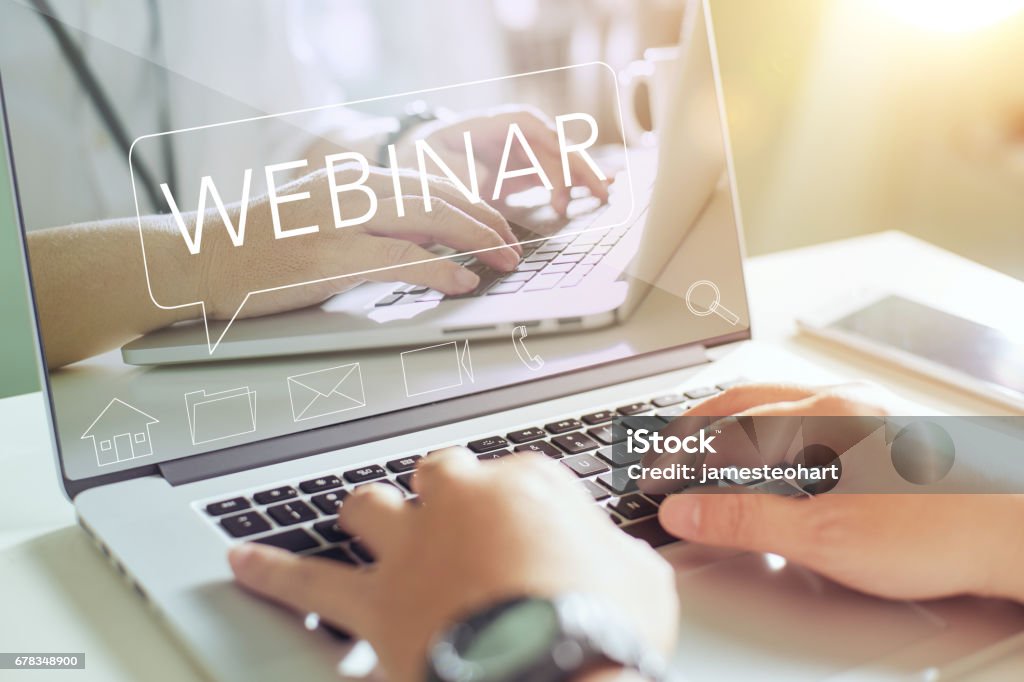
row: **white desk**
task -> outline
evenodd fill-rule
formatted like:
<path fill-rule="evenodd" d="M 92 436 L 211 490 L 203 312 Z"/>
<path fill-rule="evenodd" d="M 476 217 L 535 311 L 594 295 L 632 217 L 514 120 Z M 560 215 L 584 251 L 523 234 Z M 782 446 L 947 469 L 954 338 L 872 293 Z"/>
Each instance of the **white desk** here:
<path fill-rule="evenodd" d="M 4 596 L 0 630 L 3 651 L 48 652 L 86 652 L 86 670 L 74 678 L 112 682 L 144 679 L 153 681 L 201 679 L 181 650 L 166 636 L 157 619 L 121 581 L 76 525 L 72 508 L 58 488 L 40 393 L 0 400 L 0 430 L 7 442 L 0 457 L 0 593 Z M 898 233 L 886 233 L 751 259 L 747 268 L 755 339 L 794 352 L 837 373 L 877 381 L 918 402 L 955 414 L 1007 414 L 1006 410 L 915 375 L 796 334 L 793 320 L 801 313 L 819 307 L 841 292 L 867 285 L 888 286 L 925 301 L 934 300 L 985 322 L 999 315 L 999 300 L 1024 300 L 1024 284 Z M 971 680 L 1012 680 L 1024 664 L 1024 650 L 972 675 Z M 33 679 L 67 679 L 68 673 L 35 672 Z"/>

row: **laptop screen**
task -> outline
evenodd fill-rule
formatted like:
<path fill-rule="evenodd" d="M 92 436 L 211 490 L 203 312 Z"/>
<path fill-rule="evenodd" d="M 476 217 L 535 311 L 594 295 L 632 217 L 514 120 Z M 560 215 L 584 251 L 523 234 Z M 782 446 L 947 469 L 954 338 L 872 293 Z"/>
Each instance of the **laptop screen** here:
<path fill-rule="evenodd" d="M 479 396 L 476 410 L 503 404 L 498 397 L 516 386 L 543 385 L 587 373 L 598 386 L 602 368 L 676 349 L 743 338 L 749 334 L 733 183 L 710 30 L 699 2 L 690 4 L 679 35 L 647 36 L 609 35 L 591 8 L 520 3 L 393 3 L 253 3 L 155 2 L 128 8 L 115 2 L 62 3 L 53 15 L 36 3 L 1 0 L 6 39 L 0 49 L 7 130 L 56 439 L 66 480 L 81 480 L 203 454 L 244 465 L 248 445 L 270 442 L 286 456 L 295 434 L 316 432 L 321 450 L 357 440 L 384 414 L 394 426 L 423 406 L 455 405 L 447 419 L 465 416 L 467 396 Z"/>

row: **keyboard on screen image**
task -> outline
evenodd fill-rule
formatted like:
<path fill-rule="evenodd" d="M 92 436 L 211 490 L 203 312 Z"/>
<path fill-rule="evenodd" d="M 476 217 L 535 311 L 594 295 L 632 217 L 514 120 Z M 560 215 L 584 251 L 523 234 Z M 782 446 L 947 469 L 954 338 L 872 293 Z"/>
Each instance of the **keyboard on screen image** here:
<path fill-rule="evenodd" d="M 610 409 L 595 410 L 582 415 L 472 440 L 465 445 L 482 460 L 496 459 L 522 452 L 538 452 L 569 468 L 598 504 L 623 531 L 656 547 L 675 541 L 657 522 L 657 509 L 664 496 L 640 493 L 634 481 L 626 475 L 626 468 L 641 458 L 620 448 L 613 448 L 612 420 L 621 416 L 654 415 L 669 421 L 683 412 L 693 401 L 704 399 L 740 382 L 734 380 L 712 387 L 692 389 Z M 197 504 L 197 508 L 229 538 L 268 544 L 294 552 L 324 557 L 355 566 L 373 563 L 373 557 L 366 547 L 336 524 L 337 511 L 351 491 L 363 484 L 380 483 L 395 486 L 409 499 L 415 498 L 410 482 L 421 455 L 411 455 L 299 481 L 283 482 L 266 489 L 243 492 L 222 499 Z"/>
<path fill-rule="evenodd" d="M 446 296 L 442 293 L 422 286 L 407 284 L 400 285 L 389 294 L 376 301 L 375 307 L 383 307 L 418 302 L 439 301 L 446 298 L 451 299 L 542 291 L 557 288 L 569 288 L 577 286 L 612 249 L 628 231 L 628 226 L 605 229 L 595 229 L 568 236 L 558 236 L 538 241 L 535 233 L 513 223 L 513 231 L 522 241 L 523 254 L 517 269 L 507 273 L 499 272 L 480 262 L 472 255 L 457 256 L 450 259 L 478 275 L 480 282 L 473 291 L 455 296 Z"/>

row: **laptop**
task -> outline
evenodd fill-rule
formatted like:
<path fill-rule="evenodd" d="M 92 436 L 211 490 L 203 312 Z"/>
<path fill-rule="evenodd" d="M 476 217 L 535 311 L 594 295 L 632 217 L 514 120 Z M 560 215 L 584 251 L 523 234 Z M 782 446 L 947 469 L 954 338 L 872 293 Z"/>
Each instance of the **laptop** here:
<path fill-rule="evenodd" d="M 117 349 L 43 376 L 61 485 L 74 503 L 82 528 L 210 678 L 218 680 L 332 680 L 362 674 L 374 662 L 366 647 L 247 594 L 233 584 L 225 553 L 235 542 L 256 541 L 361 565 L 373 558 L 334 525 L 334 513 L 355 486 L 384 481 L 411 495 L 408 479 L 419 458 L 435 448 L 460 443 L 487 460 L 525 450 L 549 455 L 552 466 L 566 466 L 625 533 L 654 545 L 679 571 L 682 623 L 673 676 L 682 679 L 900 679 L 974 655 L 1018 629 L 1011 615 L 965 607 L 875 600 L 841 588 L 777 557 L 714 551 L 673 541 L 657 523 L 658 498 L 637 493 L 615 474 L 628 464 L 617 457 L 608 423 L 617 415 L 658 415 L 668 421 L 691 405 L 743 379 L 826 381 L 834 378 L 816 367 L 752 343 L 743 277 L 740 223 L 710 17 L 705 4 L 691 3 L 683 27 L 682 60 L 673 98 L 679 117 L 660 133 L 657 171 L 639 232 L 659 249 L 640 245 L 625 271 L 645 283 L 629 317 L 596 330 L 533 336 L 531 327 L 497 340 L 463 336 L 423 344 L 423 339 L 396 340 L 384 346 L 140 369 L 125 363 Z M 30 173 L 17 173 L 23 148 L 12 112 L 19 93 L 5 90 L 5 146 L 16 184 L 23 192 Z M 709 181 L 696 216 L 676 211 L 699 203 L 682 189 L 695 175 Z M 46 275 L 28 252 L 29 283 L 37 288 Z M 594 233 L 621 240 L 632 228 Z M 711 155 L 695 162 L 694 149 Z"/>

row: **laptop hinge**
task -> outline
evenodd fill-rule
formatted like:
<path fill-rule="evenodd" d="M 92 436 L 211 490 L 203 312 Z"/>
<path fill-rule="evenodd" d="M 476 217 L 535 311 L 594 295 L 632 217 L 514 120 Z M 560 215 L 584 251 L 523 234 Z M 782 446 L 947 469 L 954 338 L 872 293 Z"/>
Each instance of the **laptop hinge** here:
<path fill-rule="evenodd" d="M 403 410 L 369 417 L 161 463 L 158 467 L 161 475 L 173 485 L 189 483 L 393 437 L 578 393 L 708 363 L 707 346 L 700 344 L 693 345 L 655 352 L 566 374 L 473 394 Z M 715 340 L 728 342 L 737 338 Z"/>

